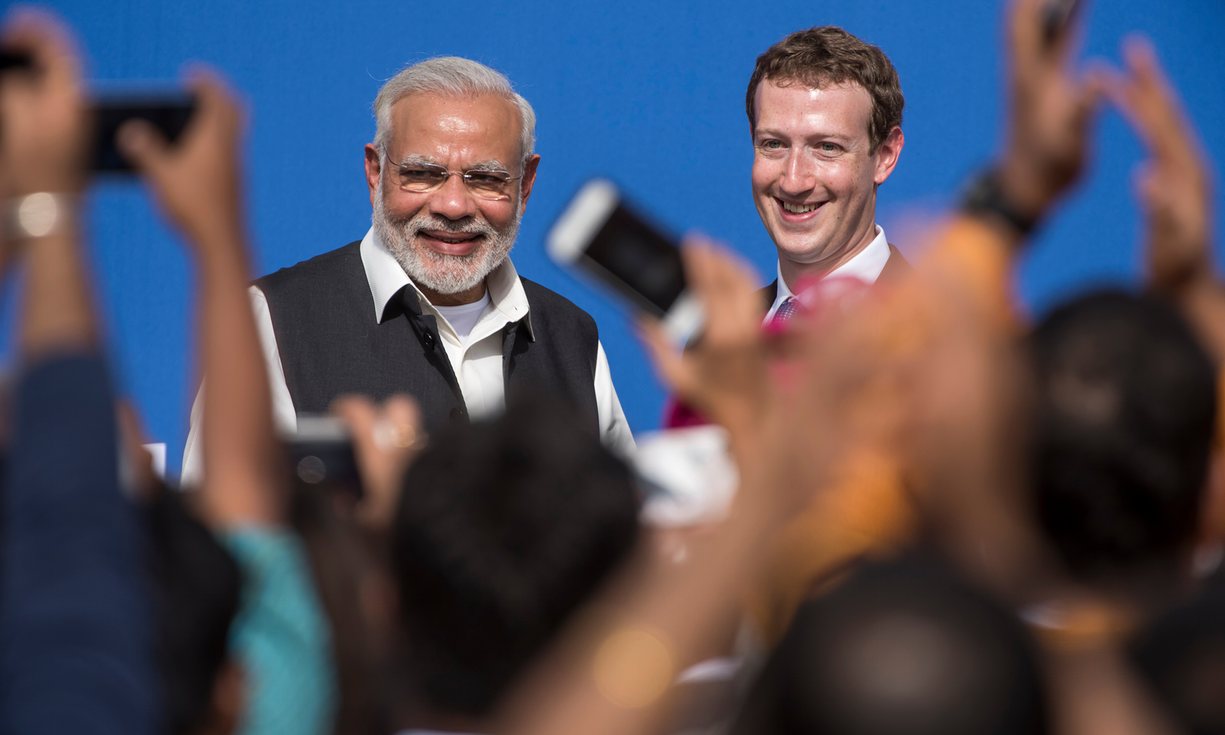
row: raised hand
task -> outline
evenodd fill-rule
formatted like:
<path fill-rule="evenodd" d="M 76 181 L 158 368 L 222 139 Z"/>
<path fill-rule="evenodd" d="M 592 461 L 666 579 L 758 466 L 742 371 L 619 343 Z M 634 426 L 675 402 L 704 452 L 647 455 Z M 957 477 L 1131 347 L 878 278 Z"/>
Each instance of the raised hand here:
<path fill-rule="evenodd" d="M 349 395 L 335 399 L 331 408 L 349 427 L 362 479 L 365 495 L 357 509 L 357 516 L 370 530 L 381 531 L 389 528 L 398 500 L 404 474 L 412 460 L 425 444 L 420 411 L 416 403 L 407 395 L 396 395 L 378 406 L 365 396 Z"/>
<path fill-rule="evenodd" d="M 1211 184 L 1207 165 L 1195 132 L 1187 121 L 1178 97 L 1168 81 L 1150 44 L 1141 37 L 1128 39 L 1124 48 L 1125 71 L 1112 76 L 1108 89 L 1110 100 L 1121 110 L 1148 149 L 1149 159 L 1136 174 L 1137 197 L 1145 213 L 1147 229 L 1146 259 L 1151 283 L 1159 289 L 1176 295 L 1195 280 L 1213 280 L 1211 244 Z"/>
<path fill-rule="evenodd" d="M 197 97 L 197 108 L 186 130 L 175 145 L 168 144 L 151 125 L 142 121 L 129 122 L 118 132 L 121 149 L 145 178 L 164 213 L 187 237 L 188 243 L 194 247 L 213 247 L 216 243 L 236 241 L 243 228 L 240 152 L 245 117 L 241 105 L 222 79 L 213 72 L 199 66 L 189 74 L 188 85 Z"/>
<path fill-rule="evenodd" d="M 0 170 L 4 194 L 10 198 L 36 192 L 67 194 L 78 193 L 85 184 L 85 159 L 90 130 L 90 123 L 85 107 L 79 59 L 68 31 L 47 13 L 23 8 L 10 14 L 0 35 L 0 46 L 11 52 L 29 54 L 33 61 L 32 69 L 7 71 L 0 79 Z"/>
<path fill-rule="evenodd" d="M 1013 0 L 1007 30 L 1009 57 L 1007 132 L 1000 174 L 1009 201 L 1028 217 L 1037 220 L 1081 177 L 1089 154 L 1091 124 L 1100 105 L 1102 83 L 1100 72 L 1073 73 L 1071 63 L 1076 46 L 1077 28 L 1066 28 L 1052 40 L 1045 36 L 1043 25 L 1044 0 Z"/>
<path fill-rule="evenodd" d="M 761 328 L 762 306 L 755 276 L 746 264 L 725 248 L 699 236 L 690 236 L 686 241 L 683 253 L 688 283 L 705 310 L 705 327 L 699 342 L 683 353 L 671 342 L 656 321 L 646 319 L 639 323 L 643 337 L 661 377 L 684 400 L 730 430 L 734 443 L 738 435 L 751 434 L 761 416 L 768 379 L 766 363 L 767 344 Z"/>

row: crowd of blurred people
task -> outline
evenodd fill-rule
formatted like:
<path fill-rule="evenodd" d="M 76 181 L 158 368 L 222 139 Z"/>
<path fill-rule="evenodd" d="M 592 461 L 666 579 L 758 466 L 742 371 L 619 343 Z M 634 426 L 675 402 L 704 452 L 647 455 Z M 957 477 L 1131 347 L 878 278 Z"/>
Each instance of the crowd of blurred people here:
<path fill-rule="evenodd" d="M 361 477 L 357 487 L 307 483 L 291 469 L 272 414 L 273 399 L 252 301 L 241 153 L 245 111 L 224 80 L 202 67 L 188 77 L 198 108 L 177 143 L 138 121 L 121 129 L 118 142 L 189 253 L 196 278 L 198 355 L 209 386 L 200 396 L 200 477 L 194 490 L 170 488 L 152 472 L 134 412 L 119 401 L 106 361 L 81 210 L 91 129 L 77 54 L 67 29 L 42 12 L 16 11 L 4 22 L 0 46 L 34 62 L 0 76 L 0 267 L 23 276 L 14 378 L 0 425 L 0 732 L 151 733 L 984 733 L 1225 733 L 1225 488 L 1222 484 L 1218 386 L 1225 354 L 1225 290 L 1214 269 L 1210 170 L 1152 48 L 1139 37 L 1125 44 L 1122 68 L 1076 69 L 1074 33 L 1045 34 L 1042 0 L 1013 0 L 1007 14 L 1006 126 L 994 168 L 928 235 L 913 264 L 845 309 L 814 309 L 765 330 L 759 280 L 728 248 L 692 237 L 683 252 L 689 285 L 706 309 L 702 336 L 680 350 L 652 319 L 642 321 L 643 340 L 663 380 L 685 404 L 725 430 L 739 483 L 723 517 L 665 531 L 642 521 L 643 485 L 623 457 L 600 441 L 609 424 L 556 393 L 508 393 L 504 412 L 469 422 L 429 422 L 411 397 L 343 396 L 331 408 L 349 429 Z M 1029 236 L 1075 190 L 1091 160 L 1094 115 L 1107 103 L 1121 110 L 1149 152 L 1134 189 L 1145 224 L 1146 288 L 1081 293 L 1031 325 L 1014 309 L 1009 283 Z M 472 188 L 479 172 L 442 169 L 427 186 Z M 371 145 L 371 197 L 380 197 L 387 150 Z M 887 120 L 872 150 L 893 151 L 881 184 L 903 143 Z M 789 215 L 761 213 L 782 253 Z M 431 174 L 398 166 L 405 192 Z M 762 173 L 761 208 L 780 195 Z"/>

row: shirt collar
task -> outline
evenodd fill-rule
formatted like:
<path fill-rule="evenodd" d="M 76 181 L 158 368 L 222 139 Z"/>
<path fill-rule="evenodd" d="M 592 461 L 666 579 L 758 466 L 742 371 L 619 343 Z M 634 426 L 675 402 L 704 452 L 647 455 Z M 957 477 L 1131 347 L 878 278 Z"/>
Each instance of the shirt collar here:
<path fill-rule="evenodd" d="M 381 322 L 388 304 L 406 286 L 410 287 L 417 293 L 422 309 L 437 313 L 434 307 L 407 275 L 399 263 L 377 236 L 371 227 L 359 244 L 359 250 L 372 297 L 375 320 Z M 522 283 L 512 262 L 508 258 L 485 279 L 493 310 L 508 323 L 524 320 L 528 330 L 529 339 L 534 340 L 528 301 Z"/>
<path fill-rule="evenodd" d="M 875 225 L 876 236 L 861 250 L 844 263 L 821 278 L 853 278 L 869 285 L 874 284 L 880 276 L 891 254 L 884 228 Z M 766 316 L 767 321 L 771 318 L 785 300 L 795 295 L 782 276 L 780 264 L 777 268 L 777 295 Z"/>

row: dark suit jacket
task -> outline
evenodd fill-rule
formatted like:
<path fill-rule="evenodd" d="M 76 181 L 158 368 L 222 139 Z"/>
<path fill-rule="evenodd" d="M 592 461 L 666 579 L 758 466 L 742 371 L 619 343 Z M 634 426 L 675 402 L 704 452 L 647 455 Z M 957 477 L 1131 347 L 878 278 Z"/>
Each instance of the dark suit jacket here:
<path fill-rule="evenodd" d="M 90 355 L 68 355 L 42 361 L 26 369 L 16 388 L 13 434 L 3 486 L 2 565 L 0 584 L 0 733 L 108 733 L 137 735 L 158 731 L 158 686 L 153 664 L 152 625 L 142 530 L 136 510 L 119 491 L 114 398 L 103 359 Z"/>

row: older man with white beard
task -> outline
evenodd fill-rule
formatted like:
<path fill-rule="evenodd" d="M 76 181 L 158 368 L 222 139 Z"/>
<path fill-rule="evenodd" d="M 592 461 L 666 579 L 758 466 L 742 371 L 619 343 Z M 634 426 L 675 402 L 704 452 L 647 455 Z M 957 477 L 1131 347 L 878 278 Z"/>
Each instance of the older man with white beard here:
<path fill-rule="evenodd" d="M 625 453 L 634 446 L 592 318 L 561 296 L 518 275 L 509 257 L 541 158 L 533 153 L 535 113 L 501 73 L 465 58 L 446 57 L 427 60 L 402 70 L 382 87 L 375 101 L 376 137 L 365 149 L 365 170 L 373 209 L 372 226 L 363 239 L 259 279 L 251 292 L 272 381 L 275 414 L 280 427 L 294 429 L 299 414 L 325 412 L 335 397 L 356 392 L 379 400 L 396 393 L 410 393 L 420 405 L 427 430 L 444 422 L 494 414 L 517 395 L 550 394 L 575 406 L 609 445 Z M 199 413 L 195 411 L 184 455 L 183 480 L 188 485 L 199 476 Z"/>

